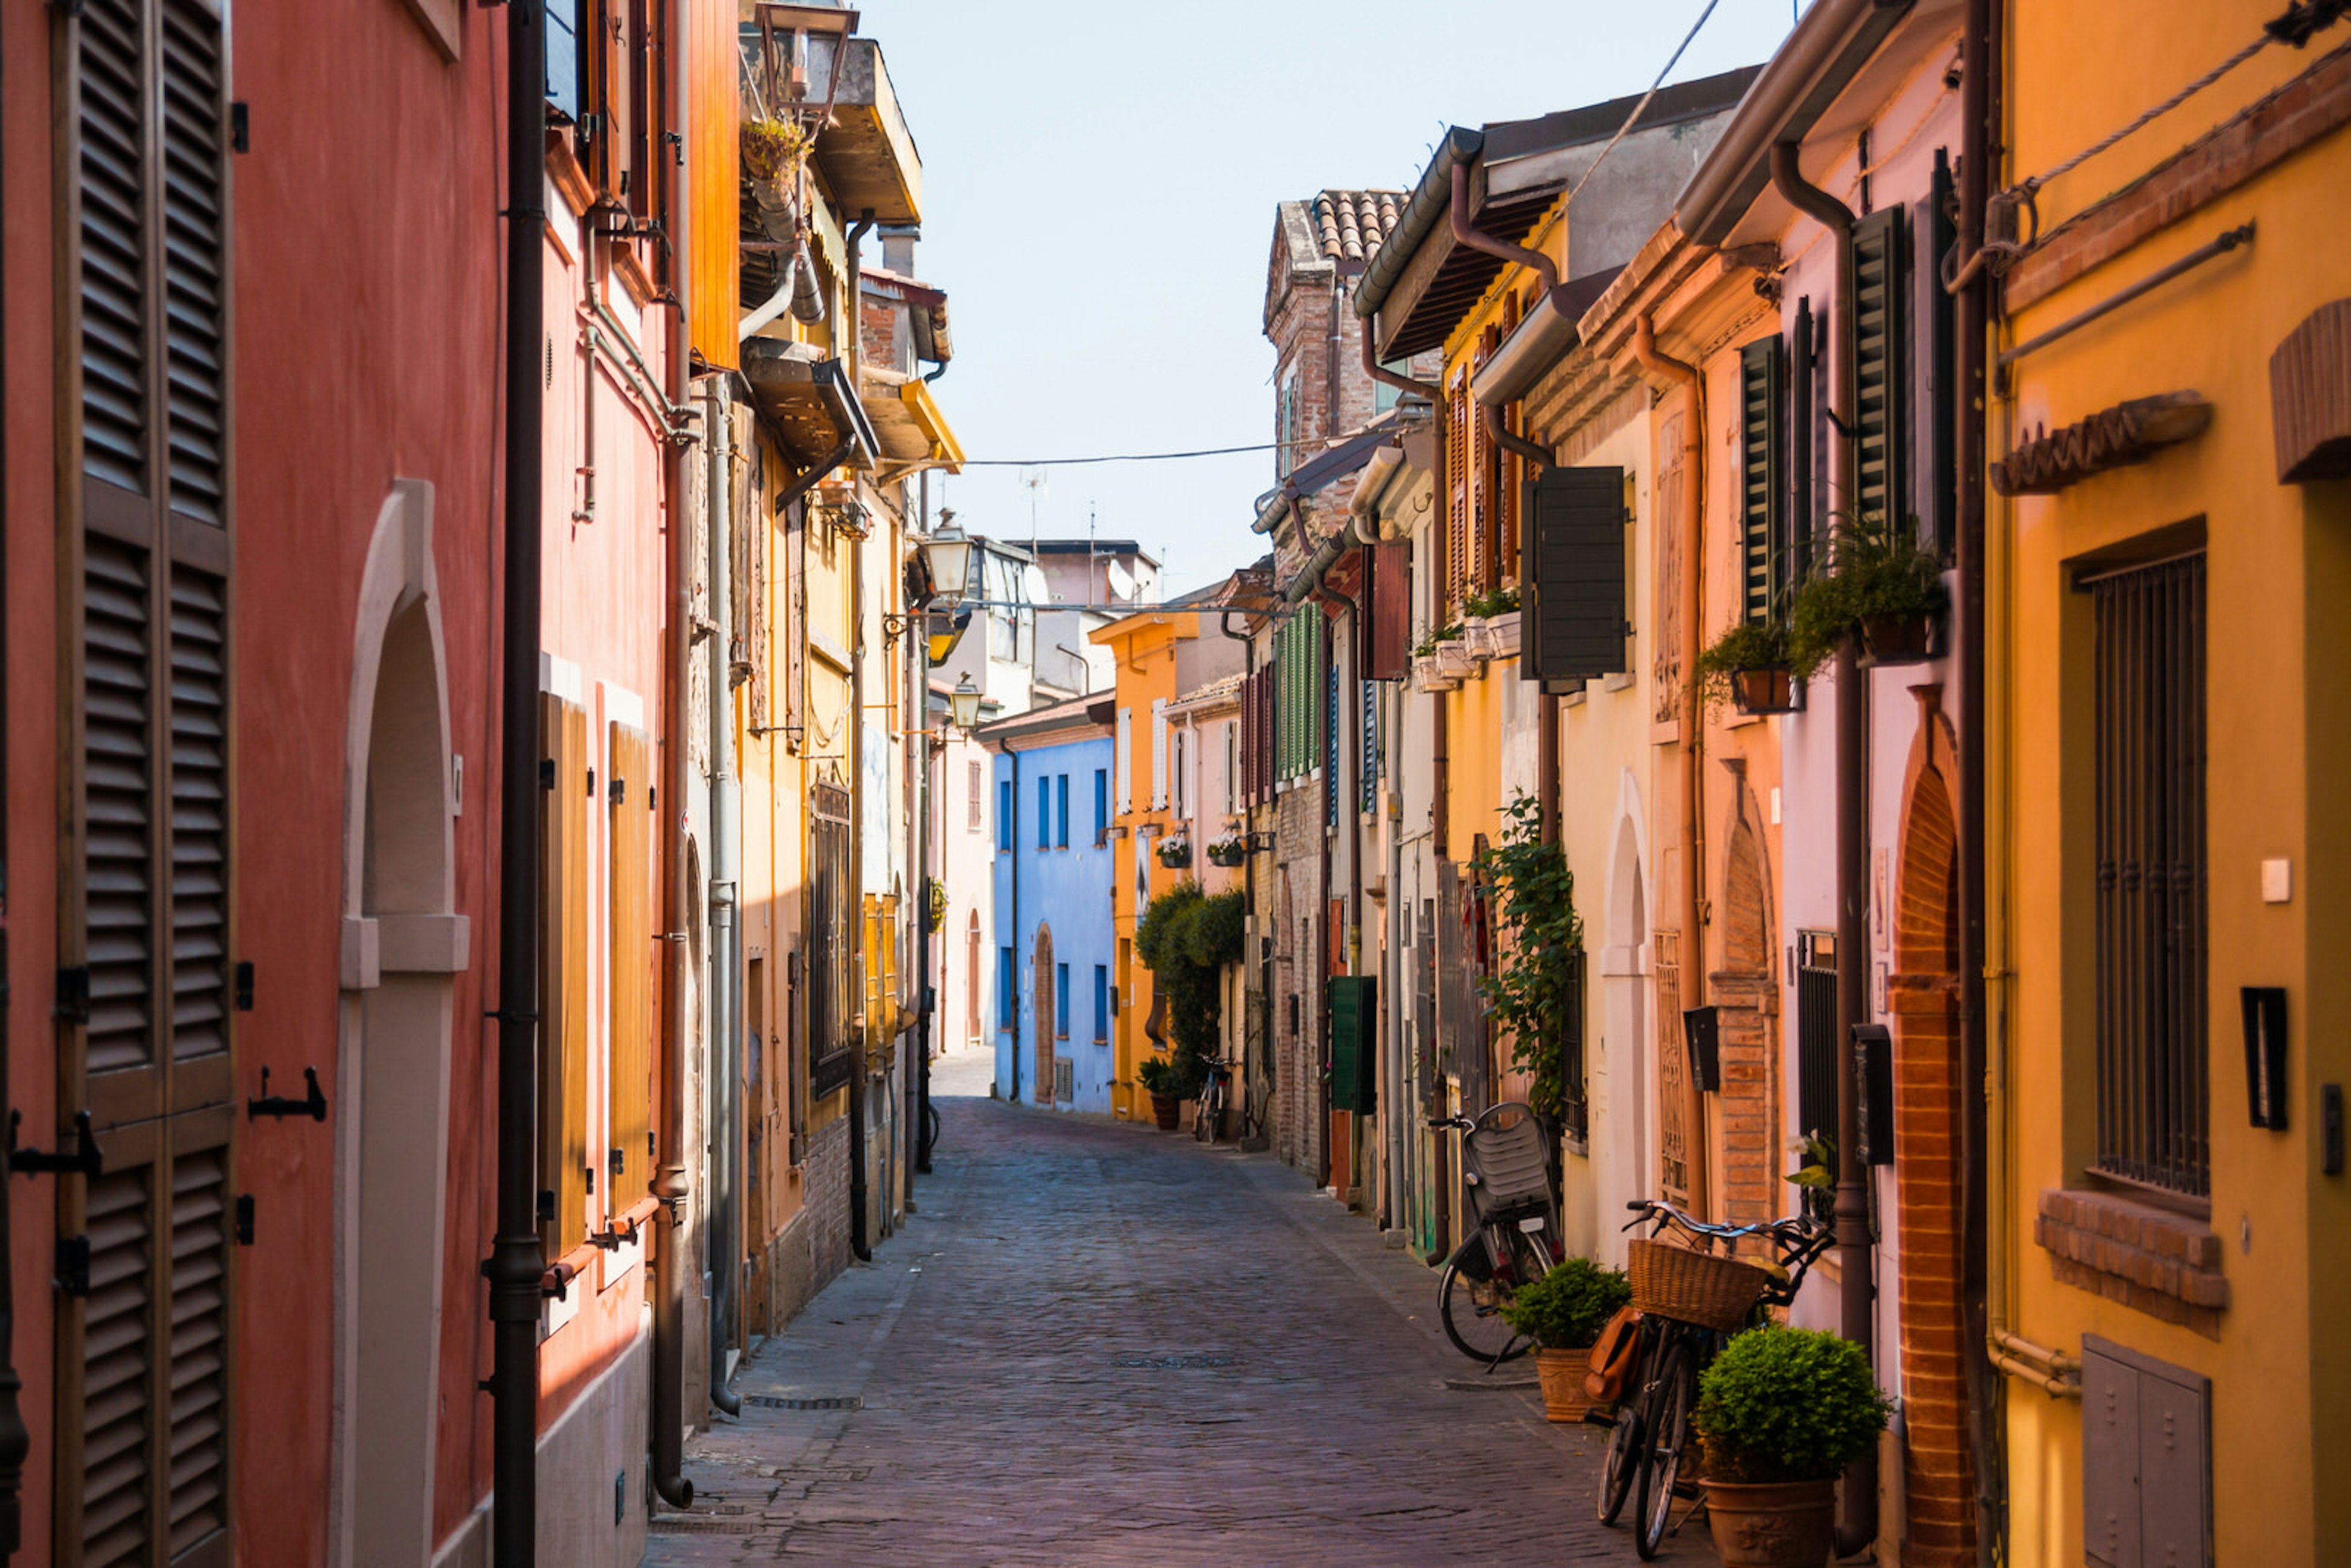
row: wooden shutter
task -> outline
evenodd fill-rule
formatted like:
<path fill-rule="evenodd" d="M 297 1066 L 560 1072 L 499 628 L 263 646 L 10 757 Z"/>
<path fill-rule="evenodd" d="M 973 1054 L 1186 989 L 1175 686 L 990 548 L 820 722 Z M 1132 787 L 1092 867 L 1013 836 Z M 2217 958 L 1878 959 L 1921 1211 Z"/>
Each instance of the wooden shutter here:
<path fill-rule="evenodd" d="M 1332 1109 L 1368 1114 L 1376 1109 L 1376 1019 L 1375 979 L 1367 976 L 1336 976 L 1326 982 L 1330 1020 L 1330 1102 Z"/>
<path fill-rule="evenodd" d="M 550 1261 L 580 1243 L 588 1233 L 586 1196 L 590 1181 L 587 1135 L 588 987 L 587 983 L 589 803 L 596 787 L 589 752 L 585 709 L 551 693 L 541 693 L 542 879 L 540 925 L 539 1090 L 541 1182 L 553 1197 L 553 1218 L 542 1221 L 544 1251 Z"/>
<path fill-rule="evenodd" d="M 1745 346 L 1740 358 L 1740 398 L 1742 617 L 1750 623 L 1767 621 L 1776 612 L 1784 579 L 1784 500 L 1780 466 L 1782 434 L 1782 394 L 1784 356 L 1782 340 L 1776 334 Z"/>
<path fill-rule="evenodd" d="M 60 876 L 59 1127 L 85 1110 L 99 1129 L 103 1175 L 59 1177 L 54 1497 L 59 1563 L 214 1564 L 227 1563 L 231 894 L 231 418 L 225 38 L 217 8 L 203 0 L 88 0 L 62 19 L 68 86 L 61 123 L 73 176 L 59 194 L 72 310 L 68 464 L 82 476 L 60 513 L 62 685 L 63 839 L 79 846 Z"/>
<path fill-rule="evenodd" d="M 819 784 L 811 792 L 811 860 L 809 953 L 810 994 L 807 1039 L 809 1093 L 820 1099 L 848 1084 L 852 1069 L 853 952 L 856 937 L 851 884 L 849 794 L 837 785 Z"/>
<path fill-rule="evenodd" d="M 1372 567 L 1371 615 L 1367 677 L 1375 680 L 1400 680 L 1409 677 L 1411 658 L 1411 545 L 1408 539 L 1375 546 L 1366 556 Z"/>
<path fill-rule="evenodd" d="M 582 50 L 587 58 L 590 118 L 582 121 L 588 152 L 588 169 L 604 200 L 619 204 L 629 190 L 637 118 L 633 94 L 636 78 L 632 61 L 632 11 L 642 0 L 581 0 L 583 8 L 593 4 L 595 37 Z"/>
<path fill-rule="evenodd" d="M 1855 290 L 1855 338 L 1854 417 L 1856 454 L 1856 508 L 1861 518 L 1899 523 L 1908 511 L 1902 464 L 1905 437 L 1906 315 L 1907 305 L 1907 226 L 1899 204 L 1873 213 L 1855 225 L 1852 236 Z"/>
<path fill-rule="evenodd" d="M 1624 471 L 1614 466 L 1552 466 L 1526 486 L 1521 573 L 1522 643 L 1520 670 L 1522 678 L 1573 681 L 1624 672 L 1629 668 L 1625 618 Z"/>
<path fill-rule="evenodd" d="M 612 1176 L 608 1211 L 617 1214 L 647 1195 L 652 1176 L 653 977 L 656 955 L 653 894 L 654 831 L 652 742 L 643 730 L 614 723 L 609 727 L 609 1009 L 608 1122 Z"/>
<path fill-rule="evenodd" d="M 1929 400 L 1928 428 L 1931 430 L 1931 478 L 1927 507 L 1938 549 L 1947 553 L 1954 549 L 1959 486 L 1957 448 L 1959 411 L 1957 349 L 1957 299 L 1946 290 L 1930 283 L 1926 291 L 1928 306 L 1928 381 Z M 1928 254 L 1938 261 L 1957 245 L 1957 184 L 1947 149 L 1938 149 L 1934 159 L 1930 201 L 1927 216 Z"/>

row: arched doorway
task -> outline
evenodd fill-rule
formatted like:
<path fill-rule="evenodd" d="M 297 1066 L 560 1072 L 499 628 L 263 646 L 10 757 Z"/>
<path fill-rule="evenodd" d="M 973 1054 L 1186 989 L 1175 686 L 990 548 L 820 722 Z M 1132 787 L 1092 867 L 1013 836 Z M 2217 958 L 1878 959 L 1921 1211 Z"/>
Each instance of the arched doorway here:
<path fill-rule="evenodd" d="M 1962 1201 L 1958 1156 L 1963 1138 L 1959 1017 L 1958 841 L 1951 800 L 1952 734 L 1940 708 L 1939 685 L 1912 687 L 1920 711 L 1904 787 L 1888 1000 L 1894 1040 L 1895 1163 L 1903 1379 L 1907 1395 L 1906 1487 L 1912 1544 L 1904 1560 L 1952 1568 L 1973 1563 L 1976 1508 L 1965 1404 L 1967 1337 L 1960 1313 Z"/>
<path fill-rule="evenodd" d="M 1744 759 L 1729 759 L 1737 764 L 1722 872 L 1722 967 L 1709 975 L 1708 998 L 1718 1008 L 1721 1067 L 1715 1121 L 1720 1142 L 1714 1166 L 1721 1215 L 1734 1224 L 1775 1218 L 1782 1210 L 1784 1189 L 1779 1170 L 1778 1038 L 1779 988 L 1774 976 L 1771 880 L 1754 796 L 1744 777 Z"/>
<path fill-rule="evenodd" d="M 1054 1066 L 1054 1037 L 1057 1027 L 1054 953 L 1050 927 L 1040 921 L 1035 940 L 1032 983 L 1035 999 L 1034 1103 L 1050 1108 L 1055 1102 Z"/>
<path fill-rule="evenodd" d="M 467 966 L 469 930 L 454 907 L 454 800 L 445 676 L 431 539 L 432 486 L 400 481 L 381 512 L 358 601 L 347 757 L 339 1042 L 335 1537 L 337 1561 L 361 1565 L 413 1564 L 432 1555 L 454 977 Z"/>
<path fill-rule="evenodd" d="M 1651 1107 L 1646 1089 L 1649 1069 L 1648 909 L 1646 884 L 1645 807 L 1629 770 L 1621 776 L 1617 816 L 1609 852 L 1601 956 L 1602 1038 L 1593 1066 L 1593 1124 L 1594 1206 L 1601 1221 L 1623 1213 L 1626 1200 L 1650 1195 L 1653 1186 Z M 1593 1234 L 1608 1260 L 1621 1265 L 1626 1253 L 1625 1240 L 1614 1222 L 1595 1223 Z"/>

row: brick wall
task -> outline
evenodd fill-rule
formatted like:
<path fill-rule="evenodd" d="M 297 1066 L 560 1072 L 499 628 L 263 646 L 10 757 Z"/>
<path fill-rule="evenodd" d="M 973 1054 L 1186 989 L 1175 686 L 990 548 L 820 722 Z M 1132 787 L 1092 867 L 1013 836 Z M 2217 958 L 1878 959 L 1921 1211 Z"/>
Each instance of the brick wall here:
<path fill-rule="evenodd" d="M 809 1136 L 805 1185 L 811 1295 L 847 1268 L 850 1260 L 850 1126 L 844 1116 Z"/>
<path fill-rule="evenodd" d="M 1287 918 L 1277 936 L 1276 1028 L 1280 1092 L 1277 1149 L 1284 1161 L 1311 1173 L 1320 1169 L 1325 1136 L 1322 1103 L 1322 946 L 1324 941 L 1321 858 L 1325 830 L 1320 780 L 1312 779 L 1280 796 L 1276 812 L 1276 862 L 1288 883 Z M 1290 1029 L 1290 996 L 1297 997 L 1297 1029 Z"/>

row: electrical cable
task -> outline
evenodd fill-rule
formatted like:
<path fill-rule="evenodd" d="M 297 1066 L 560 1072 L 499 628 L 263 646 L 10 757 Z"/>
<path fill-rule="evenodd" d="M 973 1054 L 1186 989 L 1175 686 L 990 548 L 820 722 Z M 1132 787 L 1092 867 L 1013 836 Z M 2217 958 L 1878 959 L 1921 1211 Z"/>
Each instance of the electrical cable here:
<path fill-rule="evenodd" d="M 1562 207 L 1571 209 L 1577 196 L 1617 144 L 1627 134 L 1661 88 L 1663 83 L 1717 7 L 1720 0 L 1708 1 L 1681 42 L 1625 120 L 1568 193 Z"/>

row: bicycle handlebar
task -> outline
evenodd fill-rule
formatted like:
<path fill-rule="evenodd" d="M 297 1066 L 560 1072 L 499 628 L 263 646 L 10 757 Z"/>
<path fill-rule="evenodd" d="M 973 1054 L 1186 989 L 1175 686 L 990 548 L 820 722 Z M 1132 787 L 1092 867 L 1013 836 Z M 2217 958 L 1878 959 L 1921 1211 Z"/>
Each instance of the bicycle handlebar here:
<path fill-rule="evenodd" d="M 1767 1235 L 1777 1240 L 1801 1244 L 1819 1234 L 1822 1228 L 1808 1215 L 1737 1226 L 1725 1225 L 1701 1220 L 1660 1199 L 1634 1199 L 1626 1206 L 1636 1217 L 1621 1228 L 1629 1230 L 1654 1216 L 1660 1229 L 1668 1222 L 1693 1233 L 1719 1239 L 1732 1239 L 1750 1235 Z"/>

